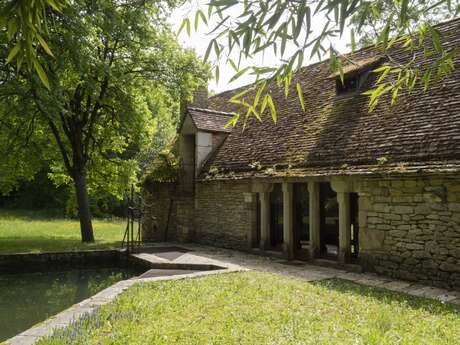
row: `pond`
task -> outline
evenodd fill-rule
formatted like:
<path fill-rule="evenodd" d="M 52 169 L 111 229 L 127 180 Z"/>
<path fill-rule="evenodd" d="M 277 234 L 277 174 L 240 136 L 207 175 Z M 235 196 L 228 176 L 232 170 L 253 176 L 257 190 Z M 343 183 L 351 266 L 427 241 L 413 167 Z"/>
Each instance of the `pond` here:
<path fill-rule="evenodd" d="M 127 279 L 142 273 L 146 270 L 138 267 L 126 267 L 122 268 L 107 268 L 85 269 L 32 273 L 0 274 L 0 342 L 12 337 L 36 324 L 85 299 L 121 280 Z"/>

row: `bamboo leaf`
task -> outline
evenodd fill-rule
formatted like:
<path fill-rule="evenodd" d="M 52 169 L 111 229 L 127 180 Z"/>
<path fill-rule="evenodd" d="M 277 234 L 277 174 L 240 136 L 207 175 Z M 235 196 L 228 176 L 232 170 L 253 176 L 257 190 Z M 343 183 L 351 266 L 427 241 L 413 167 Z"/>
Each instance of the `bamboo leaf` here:
<path fill-rule="evenodd" d="M 305 107 L 303 94 L 301 85 L 297 81 L 296 86 L 297 92 L 300 104 L 303 111 L 305 112 Z"/>
<path fill-rule="evenodd" d="M 185 28 L 189 36 L 190 36 L 190 22 L 189 18 L 184 18 L 184 20 L 182 22 L 177 34 L 178 36 L 181 33 L 184 28 Z"/>
<path fill-rule="evenodd" d="M 351 44 L 352 52 L 355 52 L 357 44 L 356 46 L 356 40 L 355 33 L 354 29 L 351 29 Z"/>
<path fill-rule="evenodd" d="M 204 62 L 207 62 L 209 58 L 211 50 L 214 44 L 215 39 L 212 39 L 209 43 L 206 51 L 205 54 L 204 59 L 203 57 Z"/>
<path fill-rule="evenodd" d="M 250 67 L 246 67 L 240 70 L 231 78 L 229 82 L 232 82 L 236 80 L 244 74 L 250 69 Z"/>
<path fill-rule="evenodd" d="M 238 123 L 240 116 L 240 114 L 235 114 L 234 116 L 230 118 L 230 119 L 224 126 L 224 128 L 227 128 L 231 126 L 233 127 Z"/>
<path fill-rule="evenodd" d="M 267 100 L 271 113 L 273 122 L 276 124 L 277 122 L 277 113 L 275 105 L 272 98 L 270 94 L 267 94 L 266 97 L 268 96 Z"/>
<path fill-rule="evenodd" d="M 21 44 L 19 41 L 10 51 L 7 58 L 6 63 L 7 64 L 11 62 L 18 54 L 21 48 Z"/>
<path fill-rule="evenodd" d="M 9 38 L 10 40 L 17 31 L 17 23 L 15 19 L 11 18 L 8 22 L 7 33 L 8 40 Z"/>
<path fill-rule="evenodd" d="M 220 70 L 218 65 L 216 65 L 215 70 L 215 75 L 216 83 L 220 82 L 219 81 L 220 75 Z"/>
<path fill-rule="evenodd" d="M 434 49 L 437 53 L 441 53 L 442 51 L 442 47 L 441 43 L 440 34 L 438 30 L 430 25 L 429 24 L 428 28 L 431 34 L 432 41 Z"/>
<path fill-rule="evenodd" d="M 49 90 L 50 88 L 49 82 L 46 73 L 43 68 L 39 62 L 35 57 L 33 60 L 33 64 L 36 72 L 44 86 Z"/>
<path fill-rule="evenodd" d="M 406 25 L 408 18 L 408 10 L 409 0 L 401 0 L 401 6 L 400 17 L 401 25 L 404 27 Z"/>
<path fill-rule="evenodd" d="M 53 57 L 55 57 L 54 56 L 51 50 L 46 42 L 42 37 L 41 35 L 37 33 L 36 36 L 40 44 L 47 54 Z"/>

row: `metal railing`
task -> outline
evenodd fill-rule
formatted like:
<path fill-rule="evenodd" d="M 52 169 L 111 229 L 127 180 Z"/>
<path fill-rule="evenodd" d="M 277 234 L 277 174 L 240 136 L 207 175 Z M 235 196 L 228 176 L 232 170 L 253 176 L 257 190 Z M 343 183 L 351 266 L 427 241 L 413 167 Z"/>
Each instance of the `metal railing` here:
<path fill-rule="evenodd" d="M 132 184 L 131 190 L 127 197 L 127 222 L 122 242 L 122 248 L 126 248 L 127 253 L 131 253 L 136 251 L 141 245 L 142 239 L 142 208 L 141 210 L 142 201 L 140 195 L 134 192 L 134 187 Z"/>

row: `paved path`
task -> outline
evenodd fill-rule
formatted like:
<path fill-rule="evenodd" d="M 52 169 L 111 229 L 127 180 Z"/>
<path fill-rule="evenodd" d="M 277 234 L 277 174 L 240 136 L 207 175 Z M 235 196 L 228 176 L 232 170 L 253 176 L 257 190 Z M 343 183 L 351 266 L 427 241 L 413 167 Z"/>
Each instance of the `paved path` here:
<path fill-rule="evenodd" d="M 157 243 L 154 247 L 168 247 L 172 248 L 177 247 L 189 249 L 189 252 L 184 252 L 172 258 L 167 258 L 166 256 L 153 252 L 149 253 L 135 254 L 146 260 L 150 260 L 175 263 L 194 263 L 209 264 L 237 269 L 247 269 L 280 274 L 297 277 L 310 281 L 333 278 L 339 278 L 355 282 L 364 285 L 383 288 L 416 296 L 436 299 L 441 301 L 460 305 L 460 291 L 455 291 L 422 285 L 421 284 L 388 278 L 369 273 L 353 273 L 338 269 L 318 266 L 299 261 L 288 261 L 284 259 L 263 256 L 231 250 L 191 244 Z"/>

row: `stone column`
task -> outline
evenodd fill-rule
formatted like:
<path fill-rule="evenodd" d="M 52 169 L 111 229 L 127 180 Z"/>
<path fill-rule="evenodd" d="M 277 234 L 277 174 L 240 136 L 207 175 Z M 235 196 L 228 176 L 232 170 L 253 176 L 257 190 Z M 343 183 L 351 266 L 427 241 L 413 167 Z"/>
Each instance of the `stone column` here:
<path fill-rule="evenodd" d="M 258 217 L 257 210 L 257 193 L 245 192 L 243 194 L 244 198 L 245 208 L 247 211 L 247 215 L 246 219 L 248 219 L 250 223 L 248 229 L 249 230 L 247 238 L 248 240 L 248 248 L 250 249 L 254 247 L 255 245 L 259 246 L 259 243 L 256 243 L 257 231 L 258 231 L 257 226 L 258 221 L 257 218 Z"/>
<path fill-rule="evenodd" d="M 350 194 L 347 192 L 337 192 L 337 198 L 339 206 L 339 254 L 338 258 L 340 263 L 346 263 L 350 257 L 351 245 L 351 230 L 350 207 Z"/>
<path fill-rule="evenodd" d="M 283 253 L 287 259 L 294 259 L 294 238 L 293 215 L 293 187 L 292 183 L 282 183 L 283 197 Z"/>
<path fill-rule="evenodd" d="M 309 199 L 309 221 L 310 229 L 309 227 L 310 241 L 310 256 L 313 258 L 319 256 L 320 252 L 320 202 L 319 183 L 317 182 L 311 181 L 308 183 Z"/>
<path fill-rule="evenodd" d="M 261 232 L 260 249 L 265 250 L 270 248 L 270 192 L 260 192 L 259 197 L 260 195 L 260 215 L 261 217 L 260 222 Z"/>

